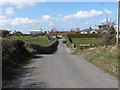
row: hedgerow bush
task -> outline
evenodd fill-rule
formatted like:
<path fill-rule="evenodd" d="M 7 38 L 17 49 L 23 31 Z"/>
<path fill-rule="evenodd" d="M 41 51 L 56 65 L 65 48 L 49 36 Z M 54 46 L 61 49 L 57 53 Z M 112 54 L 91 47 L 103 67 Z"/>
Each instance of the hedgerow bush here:
<path fill-rule="evenodd" d="M 22 63 L 22 62 L 24 58 L 29 56 L 30 55 L 28 51 L 26 49 L 24 45 L 26 44 L 22 41 L 18 40 L 3 40 L 2 43 L 2 55 L 3 63 L 4 65 L 4 60 L 9 60 L 9 58 L 11 62 L 11 60 L 17 63 Z"/>
<path fill-rule="evenodd" d="M 111 38 L 113 39 L 103 39 L 103 41 L 98 44 L 101 46 L 108 45 L 106 46 L 110 45 L 114 45 L 112 46 L 116 45 L 116 38 Z"/>
<path fill-rule="evenodd" d="M 0 36 L 5 37 L 9 35 L 10 31 L 6 30 L 0 30 Z"/>
<path fill-rule="evenodd" d="M 50 45 L 46 46 L 42 46 L 38 44 L 34 43 L 29 43 L 25 46 L 32 49 L 35 51 L 34 54 L 50 54 L 54 53 L 57 49 L 58 43 L 60 42 L 56 41 Z"/>
<path fill-rule="evenodd" d="M 82 34 L 78 33 L 76 34 L 67 34 L 66 36 L 70 38 L 98 38 L 106 36 L 104 35 L 106 34 L 99 34 L 101 33 L 97 34 L 93 33 L 95 34 Z"/>
<path fill-rule="evenodd" d="M 31 54 L 27 51 L 24 45 L 26 44 L 22 41 L 18 40 L 8 40 L 4 39 L 2 42 L 2 72 L 3 86 L 5 85 L 5 82 L 7 82 L 11 80 L 15 76 L 17 72 L 16 73 L 17 68 L 28 60 L 28 56 L 29 58 Z"/>

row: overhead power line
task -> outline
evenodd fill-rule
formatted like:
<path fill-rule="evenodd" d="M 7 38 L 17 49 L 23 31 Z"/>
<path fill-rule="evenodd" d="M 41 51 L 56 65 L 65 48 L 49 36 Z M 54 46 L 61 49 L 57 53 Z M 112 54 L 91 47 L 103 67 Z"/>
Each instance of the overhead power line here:
<path fill-rule="evenodd" d="M 105 2 L 104 1 L 95 9 L 99 9 Z"/>

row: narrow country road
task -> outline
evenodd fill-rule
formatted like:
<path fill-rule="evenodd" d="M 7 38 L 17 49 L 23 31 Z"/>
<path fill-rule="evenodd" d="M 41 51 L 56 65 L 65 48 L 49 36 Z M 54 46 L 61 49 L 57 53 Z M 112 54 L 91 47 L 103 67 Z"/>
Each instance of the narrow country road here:
<path fill-rule="evenodd" d="M 84 60 L 85 59 L 81 56 L 79 56 L 71 55 L 69 51 L 64 44 L 60 41 L 58 48 L 58 51 L 54 54 L 46 55 L 42 55 L 41 57 L 33 59 L 30 64 L 22 68 L 24 73 L 21 77 L 18 77 L 18 79 L 12 87 L 17 88 L 118 88 L 118 84 L 117 80 L 113 77 L 96 68 L 96 67 Z"/>

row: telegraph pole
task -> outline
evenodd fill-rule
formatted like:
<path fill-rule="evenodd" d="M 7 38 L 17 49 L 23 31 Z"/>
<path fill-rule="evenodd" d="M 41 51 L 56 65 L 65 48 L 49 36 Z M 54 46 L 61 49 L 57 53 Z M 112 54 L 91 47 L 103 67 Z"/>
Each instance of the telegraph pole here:
<path fill-rule="evenodd" d="M 117 33 L 117 37 L 116 44 L 118 47 L 119 43 L 119 35 L 120 29 L 119 31 L 120 27 L 120 0 L 118 0 L 118 24 Z"/>

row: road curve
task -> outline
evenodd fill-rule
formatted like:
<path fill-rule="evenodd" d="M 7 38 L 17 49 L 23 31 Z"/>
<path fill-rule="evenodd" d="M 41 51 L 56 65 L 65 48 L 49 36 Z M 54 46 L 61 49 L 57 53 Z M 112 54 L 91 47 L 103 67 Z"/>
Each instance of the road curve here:
<path fill-rule="evenodd" d="M 10 87 L 19 88 L 118 88 L 118 81 L 113 77 L 96 68 L 96 67 L 84 60 L 85 59 L 81 56 L 79 56 L 71 55 L 65 45 L 60 40 L 59 42 L 58 51 L 54 54 L 47 55 L 43 55 L 40 57 L 34 59 L 26 66 L 22 68 L 23 74 L 22 76 L 18 77 L 18 80 Z"/>

